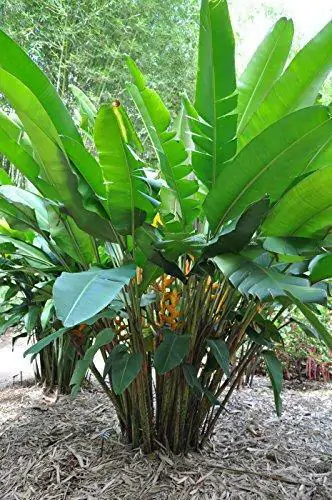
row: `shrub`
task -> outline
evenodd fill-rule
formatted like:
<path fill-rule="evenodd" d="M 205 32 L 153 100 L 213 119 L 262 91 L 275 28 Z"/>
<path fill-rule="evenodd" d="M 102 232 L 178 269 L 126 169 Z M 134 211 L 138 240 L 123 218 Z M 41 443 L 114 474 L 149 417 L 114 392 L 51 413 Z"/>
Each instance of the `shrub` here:
<path fill-rule="evenodd" d="M 284 72 L 293 34 L 292 22 L 281 18 L 258 48 L 243 75 L 236 81 L 233 37 L 226 0 L 202 0 L 198 68 L 195 103 L 184 98 L 183 107 L 175 124 L 157 93 L 148 87 L 144 77 L 132 60 L 127 61 L 133 80 L 127 89 L 144 124 L 156 157 L 158 167 L 142 162 L 144 148 L 120 100 L 103 104 L 97 112 L 82 93 L 78 97 L 86 115 L 83 122 L 85 143 L 58 95 L 40 70 L 8 36 L 1 33 L 0 88 L 18 114 L 20 133 L 5 115 L 1 121 L 0 149 L 32 183 L 34 190 L 19 191 L 13 186 L 0 187 L 2 213 L 10 217 L 14 230 L 20 222 L 34 232 L 35 238 L 24 246 L 18 237 L 0 236 L 0 242 L 13 244 L 23 260 L 39 273 L 57 275 L 52 291 L 57 317 L 63 326 L 32 347 L 35 354 L 51 341 L 69 336 L 80 358 L 71 379 L 73 394 L 77 393 L 89 367 L 115 407 L 123 434 L 133 444 L 149 452 L 158 444 L 178 452 L 202 446 L 211 435 L 217 420 L 250 362 L 261 352 L 272 383 L 277 412 L 281 411 L 282 366 L 274 351 L 281 340 L 276 324 L 283 312 L 294 306 L 306 317 L 319 338 L 331 347 L 331 336 L 316 316 L 314 304 L 326 302 L 327 287 L 323 280 L 331 276 L 330 239 L 332 166 L 328 164 L 332 126 L 328 108 L 314 105 L 319 88 L 331 66 L 332 27 L 330 23 L 293 59 Z M 101 374 L 92 359 L 100 349 L 106 364 Z"/>

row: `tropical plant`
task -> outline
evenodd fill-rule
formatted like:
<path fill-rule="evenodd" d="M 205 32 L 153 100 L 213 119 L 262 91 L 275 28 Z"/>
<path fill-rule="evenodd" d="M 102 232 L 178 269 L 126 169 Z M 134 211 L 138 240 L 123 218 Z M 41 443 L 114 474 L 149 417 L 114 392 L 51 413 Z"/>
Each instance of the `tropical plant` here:
<path fill-rule="evenodd" d="M 53 298 L 57 316 L 63 327 L 53 334 L 59 338 L 69 335 L 67 329 L 84 329 L 76 348 L 80 357 L 71 380 L 73 393 L 77 393 L 89 367 L 115 407 L 122 431 L 129 442 L 149 452 L 156 446 L 165 446 L 176 452 L 201 447 L 211 435 L 217 421 L 247 367 L 256 355 L 261 352 L 272 384 L 278 415 L 281 410 L 282 365 L 273 351 L 282 341 L 276 322 L 289 307 L 296 307 L 311 325 L 319 339 L 331 347 L 332 338 L 317 316 L 315 304 L 325 304 L 328 290 L 323 280 L 331 276 L 329 250 L 332 207 L 331 120 L 328 108 L 314 105 L 319 89 L 332 64 L 332 27 L 330 22 L 284 69 L 293 36 L 292 21 L 281 18 L 262 42 L 237 84 L 234 60 L 234 40 L 226 0 L 202 0 L 196 96 L 193 104 L 185 96 L 182 109 L 174 124 L 167 108 L 131 59 L 127 61 L 133 80 L 127 89 L 144 124 L 157 160 L 157 169 L 142 162 L 143 146 L 120 100 L 104 103 L 96 113 L 88 104 L 84 141 L 59 97 L 43 73 L 11 39 L 1 32 L 0 88 L 19 117 L 20 136 L 6 116 L 0 123 L 0 149 L 34 186 L 34 215 L 37 202 L 54 214 L 65 242 L 62 250 L 74 260 L 80 255 L 78 273 L 69 267 L 54 281 Z M 5 185 L 0 194 L 7 209 L 28 211 L 23 196 L 13 199 Z M 56 229 L 39 228 L 32 228 L 53 253 Z M 92 359 L 100 349 L 106 364 L 101 373 Z M 35 352 L 45 345 L 39 342 L 34 346 Z M 23 260 L 30 258 L 18 247 Z M 81 93 L 85 106 L 89 102 Z"/>

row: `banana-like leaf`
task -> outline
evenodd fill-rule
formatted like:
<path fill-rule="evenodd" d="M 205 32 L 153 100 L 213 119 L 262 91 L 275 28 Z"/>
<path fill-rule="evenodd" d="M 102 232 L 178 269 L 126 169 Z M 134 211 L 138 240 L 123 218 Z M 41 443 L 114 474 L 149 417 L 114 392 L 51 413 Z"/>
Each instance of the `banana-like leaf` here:
<path fill-rule="evenodd" d="M 62 328 L 46 336 L 30 347 L 25 351 L 23 355 L 24 357 L 30 354 L 33 355 L 37 354 L 48 345 L 57 339 L 62 337 L 69 329 L 67 328 Z"/>
<path fill-rule="evenodd" d="M 63 214 L 61 215 L 51 207 L 48 208 L 48 230 L 57 245 L 62 252 L 68 255 L 76 261 L 84 266 L 87 266 L 93 262 L 95 258 L 94 246 L 92 237 L 87 233 L 80 229 L 72 218 Z"/>
<path fill-rule="evenodd" d="M 298 109 L 313 105 L 321 86 L 332 67 L 332 24 L 330 21 L 294 58 L 281 77 L 275 83 L 266 97 L 249 122 L 242 135 L 243 141 L 248 142 L 267 127 L 287 114 Z"/>
<path fill-rule="evenodd" d="M 21 188 L 14 186 L 0 186 L 0 196 L 6 199 L 10 203 L 17 207 L 22 206 L 28 207 L 35 212 L 35 217 L 38 223 L 39 228 L 46 231 L 49 229 L 47 212 L 46 203 L 41 197 L 35 194 Z"/>
<path fill-rule="evenodd" d="M 326 345 L 331 351 L 332 348 L 332 335 L 325 326 L 321 323 L 316 315 L 309 307 L 296 297 L 292 294 L 289 294 L 289 298 L 295 303 L 297 307 L 310 324 L 315 330 L 320 338 Z"/>
<path fill-rule="evenodd" d="M 109 224 L 100 217 L 85 209 L 82 198 L 78 190 L 79 184 L 76 176 L 72 171 L 69 161 L 63 149 L 63 145 L 55 127 L 38 100 L 24 84 L 0 68 L 0 87 L 15 109 L 23 124 L 34 146 L 40 168 L 40 175 L 53 189 L 58 199 L 62 202 L 81 228 L 94 235 L 103 239 L 114 239 L 114 234 Z"/>
<path fill-rule="evenodd" d="M 11 178 L 4 169 L 0 169 L 0 185 L 12 185 L 13 183 L 12 179 Z"/>
<path fill-rule="evenodd" d="M 79 360 L 76 364 L 75 369 L 70 381 L 70 385 L 73 386 L 71 394 L 75 396 L 78 392 L 88 369 L 93 360 L 94 357 L 98 350 L 105 345 L 111 343 L 115 335 L 113 330 L 109 328 L 105 328 L 104 330 L 100 331 L 96 337 L 94 342 L 92 346 L 87 349 L 83 358 Z"/>
<path fill-rule="evenodd" d="M 0 196 L 0 214 L 4 216 L 9 226 L 14 226 L 16 230 L 20 230 L 25 231 L 29 229 L 37 230 L 38 224 L 35 213 L 33 210 L 21 204 L 11 202 Z"/>
<path fill-rule="evenodd" d="M 20 255 L 28 260 L 33 262 L 36 268 L 50 268 L 54 266 L 54 264 L 46 254 L 46 253 L 30 244 L 24 242 L 4 235 L 0 235 L 0 243 L 10 243 L 14 245 Z"/>
<path fill-rule="evenodd" d="M 308 238 L 294 237 L 266 237 L 263 241 L 263 248 L 270 252 L 283 255 L 294 256 L 305 256 L 316 255 L 319 250 L 319 244 L 317 240 Z"/>
<path fill-rule="evenodd" d="M 79 110 L 81 116 L 83 121 L 87 121 L 88 129 L 92 129 L 94 125 L 95 117 L 97 113 L 97 110 L 95 106 L 85 93 L 79 88 L 72 84 L 69 87 L 73 94 L 78 104 Z"/>
<path fill-rule="evenodd" d="M 280 75 L 286 62 L 292 43 L 294 28 L 292 20 L 281 18 L 277 22 L 272 29 L 266 36 L 257 49 L 239 80 L 238 87 L 239 94 L 238 97 L 238 135 L 241 135 L 248 122 L 263 100 L 276 80 Z"/>
<path fill-rule="evenodd" d="M 327 279 L 332 278 L 332 253 L 326 253 L 324 254 L 318 255 L 310 262 L 309 267 L 310 274 L 309 277 L 312 283 L 318 282 Z"/>
<path fill-rule="evenodd" d="M 188 154 L 182 141 L 176 138 L 176 132 L 168 131 L 171 120 L 170 114 L 158 94 L 153 90 L 146 87 L 145 79 L 133 60 L 129 59 L 128 64 L 136 84 L 129 84 L 128 89 L 142 118 L 159 161 L 160 169 L 165 180 L 171 191 L 170 195 L 174 201 L 174 208 L 171 212 L 175 221 L 179 221 L 182 227 L 184 227 L 191 223 L 198 213 L 198 203 L 194 196 L 198 189 L 198 185 L 195 179 L 189 177 L 192 172 L 191 166 L 187 165 Z"/>
<path fill-rule="evenodd" d="M 204 209 L 212 230 L 216 232 L 222 224 L 235 217 L 250 203 L 268 194 L 272 202 L 276 201 L 284 192 L 291 183 L 306 167 L 308 162 L 332 133 L 332 123 L 327 108 L 319 106 L 314 106 L 291 114 L 271 126 L 247 145 L 232 161 L 225 165 L 219 176 L 215 186 L 208 195 L 204 203 Z"/>
<path fill-rule="evenodd" d="M 328 232 L 332 226 L 332 164 L 314 172 L 305 178 L 297 184 L 285 194 L 270 212 L 262 227 L 263 235 L 282 236 L 324 237 Z"/>
<path fill-rule="evenodd" d="M 272 386 L 274 394 L 275 405 L 277 414 L 280 418 L 281 414 L 281 401 L 280 394 L 282 389 L 283 373 L 283 367 L 281 363 L 278 359 L 273 351 L 264 350 L 262 354 Z"/>
<path fill-rule="evenodd" d="M 198 68 L 194 110 L 186 100 L 187 115 L 192 133 L 192 138 L 196 146 L 196 151 L 192 151 L 192 162 L 193 168 L 198 178 L 209 189 L 214 186 L 225 162 L 235 155 L 236 149 L 236 137 L 237 117 L 236 113 L 237 99 L 234 53 L 234 38 L 226 0 L 203 0 L 201 5 Z"/>
<path fill-rule="evenodd" d="M 158 374 L 163 374 L 171 370 L 177 366 L 180 365 L 184 358 L 188 353 L 189 346 L 190 342 L 190 335 L 179 335 L 172 332 L 167 331 L 164 335 L 164 339 L 158 347 L 155 353 L 154 360 L 154 366 Z"/>
<path fill-rule="evenodd" d="M 227 346 L 224 340 L 220 339 L 211 339 L 207 341 L 207 343 L 211 350 L 218 363 L 228 378 L 230 374 L 230 367 L 229 369 L 230 362 L 229 351 Z"/>
<path fill-rule="evenodd" d="M 116 350 L 111 356 L 112 363 L 111 364 L 111 369 L 112 387 L 116 395 L 122 394 L 129 386 L 136 377 L 140 371 L 143 361 L 143 357 L 141 353 L 130 353 L 124 349 L 122 345 L 118 345 L 119 349 Z"/>
<path fill-rule="evenodd" d="M 95 315 L 103 309 L 116 297 L 135 274 L 136 267 L 132 264 L 128 264 L 121 267 L 106 270 L 95 268 L 88 271 L 76 273 L 68 273 L 64 272 L 55 282 L 53 292 L 54 302 L 58 318 L 63 322 L 64 326 L 73 326 L 81 323 Z"/>
<path fill-rule="evenodd" d="M 126 142 L 121 129 L 122 123 L 118 121 L 116 106 L 104 105 L 99 110 L 96 119 L 94 131 L 95 144 L 99 154 L 99 159 L 106 192 L 108 210 L 111 215 L 112 222 L 119 232 L 126 234 L 131 234 L 135 228 L 143 223 L 147 215 L 153 217 L 154 211 L 148 185 L 141 179 L 144 175 L 142 164 L 131 148 Z"/>
<path fill-rule="evenodd" d="M 283 274 L 272 268 L 264 267 L 256 262 L 248 259 L 241 255 L 237 254 L 224 254 L 224 255 L 216 257 L 213 260 L 217 266 L 239 292 L 248 297 L 253 297 L 258 299 L 263 302 L 272 300 L 278 297 L 285 297 L 289 293 L 303 302 L 312 303 L 324 303 L 326 300 L 326 293 L 323 289 L 310 286 L 310 282 L 306 279 L 286 274 Z"/>
<path fill-rule="evenodd" d="M 225 253 L 236 253 L 242 250 L 249 243 L 255 232 L 256 232 L 269 208 L 269 201 L 266 197 L 249 206 L 236 222 L 234 229 L 229 229 L 227 228 L 208 245 L 204 249 L 202 253 L 202 258 L 210 258 Z"/>
<path fill-rule="evenodd" d="M 16 140 L 12 138 L 2 129 L 0 123 L 0 151 L 28 180 L 42 193 L 47 197 L 56 201 L 57 197 L 56 191 L 47 183 L 38 177 L 39 175 L 40 167 L 31 154 L 20 144 Z"/>
<path fill-rule="evenodd" d="M 18 117 L 16 117 L 16 121 L 12 119 L 12 118 L 2 111 L 0 111 L 0 129 L 4 131 L 10 138 L 16 142 L 28 153 L 32 156 L 33 152 L 31 142 L 25 132 L 21 123 L 18 123 Z"/>
<path fill-rule="evenodd" d="M 72 138 L 77 141 L 81 141 L 80 136 L 70 115 L 54 88 L 45 75 L 33 61 L 10 37 L 0 30 L 0 43 L 1 47 L 0 58 L 0 67 L 21 81 L 37 98 L 51 119 L 58 133 Z"/>
<path fill-rule="evenodd" d="M 87 149 L 78 142 L 66 137 L 62 137 L 62 142 L 69 158 L 72 161 L 76 168 L 88 184 L 100 199 L 106 199 L 106 191 L 103 177 L 101 167 L 94 157 L 87 151 Z"/>

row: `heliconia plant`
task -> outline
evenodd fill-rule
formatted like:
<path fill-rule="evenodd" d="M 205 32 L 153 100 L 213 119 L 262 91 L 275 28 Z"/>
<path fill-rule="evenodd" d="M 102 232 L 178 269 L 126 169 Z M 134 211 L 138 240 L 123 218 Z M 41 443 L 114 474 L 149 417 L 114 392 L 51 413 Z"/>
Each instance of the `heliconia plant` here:
<path fill-rule="evenodd" d="M 328 292 L 327 278 L 331 277 L 332 177 L 332 122 L 328 107 L 315 105 L 317 94 L 332 65 L 332 26 L 331 22 L 307 44 L 285 68 L 293 37 L 293 21 L 281 18 L 259 46 L 243 74 L 237 78 L 234 57 L 235 44 L 226 0 L 202 0 L 196 93 L 193 102 L 184 96 L 182 108 L 175 122 L 156 91 L 151 89 L 134 61 L 127 59 L 132 81 L 126 88 L 141 118 L 156 159 L 148 165 L 142 158 L 144 151 L 139 135 L 120 100 L 104 103 L 98 111 L 80 90 L 73 88 L 82 117 L 80 130 L 46 77 L 30 58 L 4 33 L 0 33 L 0 89 L 18 115 L 15 124 L 3 113 L 0 118 L 0 151 L 25 175 L 31 187 L 23 193 L 13 186 L 0 187 L 0 208 L 12 229 L 27 228 L 36 236 L 22 248 L 20 236 L 1 237 L 1 242 L 14 244 L 17 254 L 47 280 L 51 264 L 56 277 L 52 295 L 58 322 L 51 335 L 31 348 L 35 354 L 49 341 L 69 336 L 79 358 L 71 380 L 72 392 L 77 394 L 89 368 L 115 407 L 122 433 L 129 442 L 147 452 L 161 445 L 177 453 L 201 447 L 210 438 L 219 417 L 250 363 L 261 354 L 271 380 L 277 412 L 281 411 L 282 366 L 274 351 L 281 343 L 278 319 L 295 305 L 310 324 L 318 339 L 332 347 L 332 337 L 318 318 L 316 304 L 325 304 Z M 98 350 L 104 358 L 104 368 L 100 372 L 93 359 Z"/>

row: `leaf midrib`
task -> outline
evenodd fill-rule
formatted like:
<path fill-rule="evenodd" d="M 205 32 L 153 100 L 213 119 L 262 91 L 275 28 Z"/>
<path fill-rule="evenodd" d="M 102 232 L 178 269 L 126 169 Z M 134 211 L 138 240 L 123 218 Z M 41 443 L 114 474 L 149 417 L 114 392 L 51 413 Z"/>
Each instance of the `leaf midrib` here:
<path fill-rule="evenodd" d="M 268 168 L 272 165 L 281 157 L 297 144 L 305 138 L 316 131 L 321 127 L 322 127 L 332 119 L 329 118 L 302 136 L 291 143 L 269 162 L 265 165 L 266 166 L 262 169 L 247 183 L 229 206 L 227 210 L 221 219 L 215 231 L 215 233 L 217 232 L 225 221 L 226 217 L 246 191 L 265 173 Z"/>

